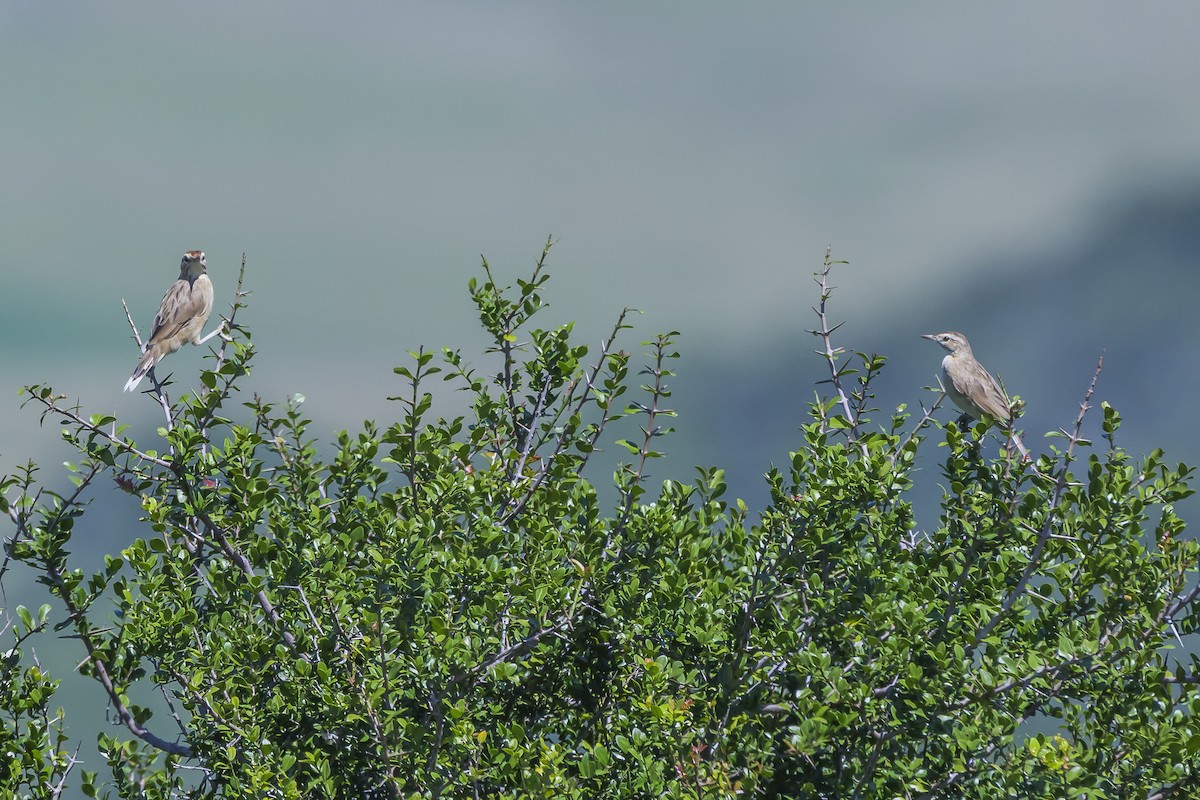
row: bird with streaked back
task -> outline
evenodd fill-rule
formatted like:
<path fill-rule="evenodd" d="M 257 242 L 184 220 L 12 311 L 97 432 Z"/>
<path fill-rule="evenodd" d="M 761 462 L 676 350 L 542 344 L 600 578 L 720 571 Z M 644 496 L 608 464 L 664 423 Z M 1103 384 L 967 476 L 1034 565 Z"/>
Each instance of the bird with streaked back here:
<path fill-rule="evenodd" d="M 127 392 L 135 390 L 147 373 L 164 357 L 188 343 L 199 345 L 221 332 L 221 327 L 201 339 L 200 335 L 212 311 L 214 294 L 213 287 L 207 273 L 205 253 L 199 250 L 185 251 L 181 264 L 179 277 L 164 296 L 137 366 L 123 389 Z"/>
<path fill-rule="evenodd" d="M 941 364 L 944 389 L 951 400 L 968 416 L 975 419 L 990 418 L 996 421 L 1009 435 L 1026 461 L 1030 456 L 1019 436 L 1012 429 L 1012 411 L 1011 404 L 1001 385 L 975 358 L 970 344 L 964 334 L 953 331 L 922 335 L 922 337 L 935 342 L 948 352 Z"/>

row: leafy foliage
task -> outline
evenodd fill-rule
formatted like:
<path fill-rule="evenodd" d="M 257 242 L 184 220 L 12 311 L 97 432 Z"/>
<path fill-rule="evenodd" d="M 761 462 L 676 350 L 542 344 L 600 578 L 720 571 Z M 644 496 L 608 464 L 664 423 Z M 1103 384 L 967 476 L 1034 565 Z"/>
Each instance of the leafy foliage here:
<path fill-rule="evenodd" d="M 877 355 L 845 360 L 826 318 L 830 257 L 819 274 L 818 320 L 830 394 L 816 399 L 787 469 L 768 472 L 772 503 L 753 522 L 742 503 L 727 503 L 722 470 L 698 468 L 696 480 L 649 486 L 645 470 L 667 432 L 675 332 L 653 338 L 636 387 L 631 355 L 615 348 L 625 313 L 596 353 L 572 341 L 570 324 L 544 331 L 531 325 L 542 306 L 548 243 L 531 277 L 504 289 L 487 266 L 469 291 L 491 343 L 486 371 L 456 351 L 416 351 L 398 374 L 397 422 L 338 433 L 333 456 L 323 459 L 298 396 L 285 403 L 239 400 L 236 384 L 254 356 L 248 333 L 237 326 L 200 379 L 202 390 L 171 403 L 157 381 L 152 394 L 164 410 L 160 450 L 142 449 L 108 416 L 84 417 L 47 386 L 26 389 L 79 452 L 71 495 L 39 488 L 34 467 L 4 479 L 0 508 L 15 525 L 5 555 L 32 567 L 67 613 L 58 623 L 80 639 L 84 666 L 128 735 L 99 735 L 113 777 L 104 792 L 126 798 L 209 797 L 1167 797 L 1200 781 L 1197 659 L 1180 660 L 1171 643 L 1197 629 L 1196 548 L 1174 511 L 1192 470 L 1167 465 L 1160 451 L 1135 464 L 1114 442 L 1121 418 L 1103 404 L 1104 450 L 1080 436 L 1091 389 L 1073 429 L 1035 463 L 981 458 L 978 440 L 987 430 L 946 427 L 942 514 L 936 531 L 917 531 L 908 497 L 916 455 L 932 429 L 935 406 L 914 419 L 901 408 L 878 431 L 870 424 L 871 380 L 885 364 Z M 57 797 L 73 765 L 48 674 L 21 659 L 28 640 L 51 625 L 48 607 L 6 615 L 13 644 L 0 661 L 3 752 L 16 754 L 3 783 L 22 797 Z M 71 568 L 69 548 L 87 494 L 104 475 L 140 502 L 146 531 L 94 575 Z M 613 474 L 617 502 L 606 504 L 586 473 L 606 443 L 628 457 Z M 433 418 L 435 383 L 449 383 L 468 398 L 462 417 Z M 159 714 L 130 700 L 133 688 L 159 687 L 171 706 Z M 95 773 L 83 773 L 84 794 L 97 793 Z M 637 436 L 613 438 L 618 421 Z"/>

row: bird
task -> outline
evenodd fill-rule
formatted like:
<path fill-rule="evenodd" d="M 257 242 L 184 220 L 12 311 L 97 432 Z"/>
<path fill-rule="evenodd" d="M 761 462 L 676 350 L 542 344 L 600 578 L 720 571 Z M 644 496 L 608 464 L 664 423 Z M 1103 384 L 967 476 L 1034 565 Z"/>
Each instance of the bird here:
<path fill-rule="evenodd" d="M 1030 456 L 1019 436 L 1012 429 L 1013 418 L 1011 404 L 1001 385 L 976 359 L 966 336 L 959 332 L 949 331 L 940 333 L 921 335 L 926 339 L 934 341 L 947 351 L 941 365 L 945 391 L 954 403 L 970 418 L 977 419 L 987 417 L 997 422 L 1008 434 L 1024 458 L 1029 461 Z"/>
<path fill-rule="evenodd" d="M 205 252 L 198 250 L 191 250 L 184 253 L 181 264 L 179 278 L 166 292 L 153 322 L 152 329 L 138 364 L 124 387 L 125 393 L 135 390 L 147 373 L 164 357 L 187 343 L 199 345 L 221 332 L 221 327 L 201 339 L 200 335 L 212 311 L 214 293 L 212 284 L 207 274 Z"/>

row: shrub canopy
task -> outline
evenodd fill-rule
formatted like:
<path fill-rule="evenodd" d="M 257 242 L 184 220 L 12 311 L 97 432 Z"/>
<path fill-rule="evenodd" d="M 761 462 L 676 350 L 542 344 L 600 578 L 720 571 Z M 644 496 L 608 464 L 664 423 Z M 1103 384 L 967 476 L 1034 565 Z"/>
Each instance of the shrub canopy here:
<path fill-rule="evenodd" d="M 1190 467 L 1168 465 L 1158 450 L 1138 463 L 1114 443 L 1120 416 L 1102 403 L 1104 446 L 1080 438 L 1091 389 L 1075 424 L 1034 463 L 981 455 L 984 423 L 965 431 L 899 409 L 880 426 L 871 421 L 871 381 L 885 360 L 836 348 L 826 315 L 831 259 L 818 274 L 817 336 L 830 376 L 800 432 L 787 469 L 768 471 L 771 504 L 752 516 L 741 502 L 727 503 L 722 470 L 699 468 L 694 479 L 649 485 L 647 469 L 669 430 L 674 331 L 649 340 L 643 361 L 617 348 L 625 313 L 596 352 L 572 340 L 572 325 L 538 330 L 549 242 L 530 279 L 501 288 L 486 264 L 469 291 L 492 345 L 477 364 L 458 351 L 416 351 L 398 368 L 397 421 L 341 433 L 325 457 L 297 398 L 278 404 L 238 392 L 255 350 L 233 307 L 230 340 L 216 350 L 197 391 L 173 401 L 155 380 L 164 423 L 152 449 L 132 441 L 111 415 L 86 415 L 46 385 L 26 390 L 79 453 L 70 493 L 39 486 L 35 465 L 3 479 L 0 508 L 13 523 L 4 558 L 31 566 L 65 613 L 6 606 L 1 622 L 11 643 L 0 661 L 0 745 L 12 758 L 0 780 L 16 797 L 56 797 L 76 764 L 53 694 L 58 680 L 28 658 L 35 638 L 63 628 L 78 639 L 83 670 L 122 727 L 98 734 L 112 776 L 72 775 L 86 793 L 132 798 L 397 797 L 819 797 L 990 798 L 1186 796 L 1200 782 L 1197 665 L 1176 646 L 1197 627 L 1196 548 L 1173 505 L 1189 494 Z M 142 506 L 143 533 L 93 575 L 72 567 L 70 547 L 105 477 Z M 918 448 L 945 444 L 942 507 L 936 530 L 917 530 L 909 497 Z M 598 492 L 594 454 L 624 452 L 608 492 Z M 461 390 L 462 416 L 433 417 L 434 390 Z M 149 685 L 169 701 L 153 710 L 129 697 Z"/>

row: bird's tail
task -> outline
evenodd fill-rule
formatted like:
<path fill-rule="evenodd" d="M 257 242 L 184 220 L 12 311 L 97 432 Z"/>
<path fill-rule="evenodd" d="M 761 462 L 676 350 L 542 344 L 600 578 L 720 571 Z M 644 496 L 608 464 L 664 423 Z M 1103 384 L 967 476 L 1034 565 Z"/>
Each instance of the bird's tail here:
<path fill-rule="evenodd" d="M 145 351 L 124 387 L 124 392 L 130 392 L 135 390 L 145 376 L 154 366 L 160 358 L 158 348 L 152 346 Z"/>

